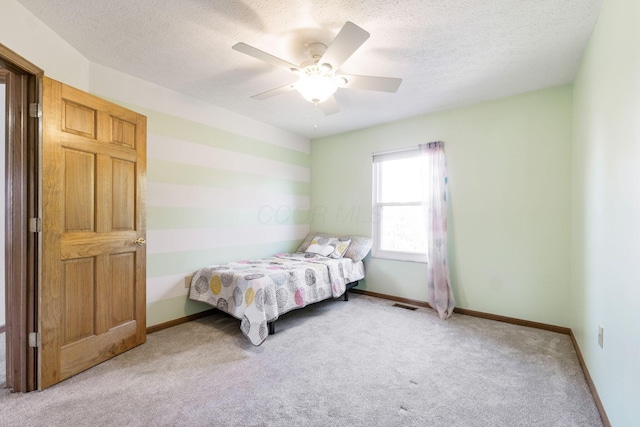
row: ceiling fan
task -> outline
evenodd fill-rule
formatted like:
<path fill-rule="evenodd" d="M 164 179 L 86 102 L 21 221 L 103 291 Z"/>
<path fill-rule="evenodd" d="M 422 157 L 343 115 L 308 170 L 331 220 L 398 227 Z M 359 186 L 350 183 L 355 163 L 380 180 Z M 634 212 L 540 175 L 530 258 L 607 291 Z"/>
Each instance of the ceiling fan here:
<path fill-rule="evenodd" d="M 370 37 L 369 33 L 351 22 L 346 22 L 331 44 L 327 46 L 321 43 L 313 43 L 309 45 L 310 58 L 298 66 L 261 50 L 241 42 L 234 45 L 233 49 L 273 65 L 287 69 L 298 76 L 298 81 L 252 96 L 251 98 L 260 100 L 296 89 L 307 100 L 319 106 L 326 115 L 337 113 L 339 108 L 333 95 L 338 88 L 368 90 L 395 93 L 403 80 L 399 78 L 395 78 L 355 75 L 338 73 L 340 66 Z"/>

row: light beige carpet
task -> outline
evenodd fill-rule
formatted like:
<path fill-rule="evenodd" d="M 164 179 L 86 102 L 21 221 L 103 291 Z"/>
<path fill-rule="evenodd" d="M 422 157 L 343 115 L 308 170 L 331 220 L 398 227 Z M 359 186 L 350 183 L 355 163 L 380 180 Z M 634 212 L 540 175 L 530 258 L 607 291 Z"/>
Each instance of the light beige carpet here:
<path fill-rule="evenodd" d="M 391 302 L 361 295 L 353 295 L 349 302 L 330 300 L 285 315 L 277 322 L 277 333 L 256 348 L 240 333 L 238 320 L 219 314 L 151 334 L 146 344 L 42 392 L 10 395 L 0 398 L 0 425 L 118 426 L 133 425 L 158 426 L 188 425 L 199 426 L 586 426 L 601 426 L 601 421 L 568 336 L 460 315 L 443 322 L 430 310 L 409 311 L 391 306 Z"/>

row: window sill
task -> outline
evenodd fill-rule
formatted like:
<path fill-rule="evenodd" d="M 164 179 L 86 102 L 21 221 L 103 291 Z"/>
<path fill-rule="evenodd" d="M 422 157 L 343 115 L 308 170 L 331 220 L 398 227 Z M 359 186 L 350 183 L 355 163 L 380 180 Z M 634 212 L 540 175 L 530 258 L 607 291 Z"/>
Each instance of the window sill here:
<path fill-rule="evenodd" d="M 426 255 L 422 255 L 399 253 L 398 254 L 394 253 L 379 253 L 373 254 L 372 252 L 371 258 L 382 259 L 396 261 L 410 262 L 427 264 Z"/>

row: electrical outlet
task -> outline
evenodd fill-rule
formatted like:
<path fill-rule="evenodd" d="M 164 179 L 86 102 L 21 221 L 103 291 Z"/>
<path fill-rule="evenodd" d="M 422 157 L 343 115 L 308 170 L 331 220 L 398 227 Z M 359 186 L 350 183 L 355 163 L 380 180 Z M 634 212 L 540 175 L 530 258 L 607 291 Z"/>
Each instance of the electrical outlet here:
<path fill-rule="evenodd" d="M 598 328 L 598 345 L 601 347 L 599 348 L 603 348 L 603 327 L 599 325 Z"/>
<path fill-rule="evenodd" d="M 188 288 L 190 287 L 192 279 L 192 276 L 186 276 L 185 279 L 185 288 L 189 289 Z"/>

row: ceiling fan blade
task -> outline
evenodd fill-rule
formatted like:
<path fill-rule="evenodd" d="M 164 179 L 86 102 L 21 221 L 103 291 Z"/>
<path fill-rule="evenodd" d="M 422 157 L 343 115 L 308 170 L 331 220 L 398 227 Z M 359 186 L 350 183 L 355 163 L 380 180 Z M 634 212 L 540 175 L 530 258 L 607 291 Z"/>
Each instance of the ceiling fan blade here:
<path fill-rule="evenodd" d="M 241 42 L 236 44 L 232 47 L 235 50 L 253 57 L 278 67 L 282 67 L 292 71 L 300 68 L 298 66 L 282 59 L 265 52 L 261 50 L 246 44 L 246 43 Z"/>
<path fill-rule="evenodd" d="M 327 63 L 331 65 L 334 71 L 338 69 L 369 37 L 369 33 L 351 22 L 347 21 L 333 41 L 328 47 L 325 53 L 319 61 L 319 64 Z"/>
<path fill-rule="evenodd" d="M 325 115 L 325 116 L 337 113 L 340 111 L 335 98 L 332 94 L 328 99 L 323 102 L 319 104 L 320 109 L 322 110 Z"/>
<path fill-rule="evenodd" d="M 343 88 L 378 91 L 392 93 L 396 93 L 403 79 L 398 78 L 394 78 L 370 76 L 350 75 L 339 75 L 346 78 L 347 82 Z"/>
<path fill-rule="evenodd" d="M 273 96 L 281 94 L 289 91 L 294 90 L 296 84 L 292 83 L 279 87 L 275 88 L 259 94 L 253 96 L 250 98 L 261 100 L 269 98 Z"/>

